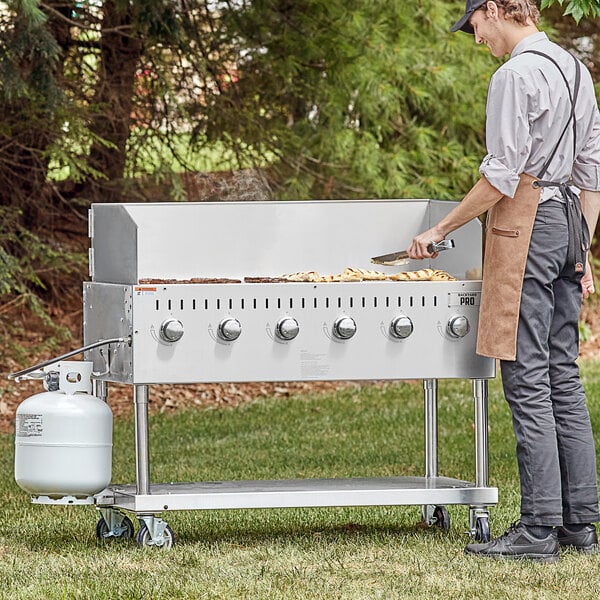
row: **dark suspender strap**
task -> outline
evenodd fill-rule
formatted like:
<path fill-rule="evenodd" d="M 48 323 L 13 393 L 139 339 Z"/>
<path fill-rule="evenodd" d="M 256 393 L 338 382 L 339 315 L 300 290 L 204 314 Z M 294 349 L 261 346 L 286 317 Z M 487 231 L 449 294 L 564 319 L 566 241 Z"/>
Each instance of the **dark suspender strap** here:
<path fill-rule="evenodd" d="M 533 50 L 529 50 L 524 52 L 535 54 L 543 57 L 551 61 L 559 71 L 567 88 L 571 105 L 571 113 L 555 147 L 543 166 L 538 176 L 539 180 L 534 182 L 534 187 L 558 187 L 566 203 L 569 237 L 567 257 L 567 262 L 564 268 L 566 274 L 577 279 L 581 278 L 585 270 L 585 262 L 590 243 L 590 235 L 578 196 L 570 188 L 568 182 L 561 182 L 543 181 L 542 179 L 555 155 L 571 121 L 573 126 L 573 161 L 576 156 L 576 141 L 577 137 L 576 126 L 575 109 L 580 85 L 581 71 L 579 61 L 573 56 L 576 68 L 574 92 L 572 93 L 566 76 L 556 61 L 551 57 L 541 52 Z"/>
<path fill-rule="evenodd" d="M 580 85 L 580 65 L 578 60 L 572 55 L 575 62 L 576 68 L 575 88 L 572 94 L 567 78 L 555 59 L 544 53 L 534 50 L 527 50 L 522 53 L 531 53 L 545 58 L 550 61 L 556 66 L 564 81 L 568 92 L 571 105 L 571 113 L 555 147 L 546 161 L 537 177 L 542 179 L 555 155 L 571 122 L 573 123 L 573 156 L 575 159 L 576 153 L 576 130 L 575 107 Z"/>

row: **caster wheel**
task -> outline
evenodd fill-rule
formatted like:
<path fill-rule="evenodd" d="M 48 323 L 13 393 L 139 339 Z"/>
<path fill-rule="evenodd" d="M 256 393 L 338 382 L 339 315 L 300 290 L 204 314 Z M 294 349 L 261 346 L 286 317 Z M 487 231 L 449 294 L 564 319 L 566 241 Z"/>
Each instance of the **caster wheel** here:
<path fill-rule="evenodd" d="M 449 531 L 450 527 L 450 516 L 445 506 L 436 506 L 433 515 L 435 519 L 435 526 L 441 528 L 445 531 Z"/>
<path fill-rule="evenodd" d="M 484 543 L 489 542 L 491 538 L 490 531 L 489 519 L 486 517 L 477 517 L 475 525 L 475 533 L 474 538 L 477 542 Z"/>
<path fill-rule="evenodd" d="M 146 525 L 144 523 L 138 532 L 137 543 L 140 548 L 147 547 L 155 547 L 167 550 L 173 546 L 174 542 L 174 534 L 171 528 L 167 525 L 163 533 L 164 541 L 160 544 L 153 543 L 151 537 L 150 533 Z"/>
<path fill-rule="evenodd" d="M 134 537 L 134 526 L 132 521 L 124 515 L 121 523 L 115 527 L 114 531 L 111 533 L 108 525 L 103 517 L 100 518 L 96 527 L 96 537 L 102 541 L 108 541 L 116 538 L 131 539 Z"/>

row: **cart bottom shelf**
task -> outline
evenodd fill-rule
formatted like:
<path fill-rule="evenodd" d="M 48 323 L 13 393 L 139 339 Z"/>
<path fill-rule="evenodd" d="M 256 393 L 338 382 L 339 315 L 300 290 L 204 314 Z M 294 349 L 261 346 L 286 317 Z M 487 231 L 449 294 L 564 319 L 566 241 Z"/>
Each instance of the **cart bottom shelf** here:
<path fill-rule="evenodd" d="M 237 481 L 153 484 L 149 494 L 137 494 L 135 485 L 116 485 L 107 488 L 95 496 L 95 502 L 98 507 L 119 508 L 139 513 L 153 513 L 170 510 L 238 509 L 343 506 L 446 504 L 458 504 L 474 506 L 488 506 L 497 504 L 498 494 L 497 487 L 476 487 L 473 483 L 445 477 L 391 477 L 384 478 L 320 479 Z"/>

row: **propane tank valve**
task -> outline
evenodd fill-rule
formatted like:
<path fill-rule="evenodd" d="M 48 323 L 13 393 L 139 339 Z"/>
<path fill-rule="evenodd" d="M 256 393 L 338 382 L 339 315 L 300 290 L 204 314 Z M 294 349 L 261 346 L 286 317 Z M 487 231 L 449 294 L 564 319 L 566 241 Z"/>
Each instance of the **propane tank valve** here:
<path fill-rule="evenodd" d="M 59 390 L 60 384 L 60 372 L 56 371 L 51 371 L 46 374 L 44 381 L 44 386 L 48 392 L 54 392 Z"/>

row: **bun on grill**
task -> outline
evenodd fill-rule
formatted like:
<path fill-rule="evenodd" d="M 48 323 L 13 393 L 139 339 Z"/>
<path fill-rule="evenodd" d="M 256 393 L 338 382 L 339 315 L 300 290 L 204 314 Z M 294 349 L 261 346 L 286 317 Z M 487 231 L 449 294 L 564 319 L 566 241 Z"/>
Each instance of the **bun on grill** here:
<path fill-rule="evenodd" d="M 425 268 L 427 269 L 423 269 L 415 271 L 402 272 L 394 274 L 388 276 L 388 278 L 394 281 L 430 281 L 435 273 L 433 269 Z"/>

